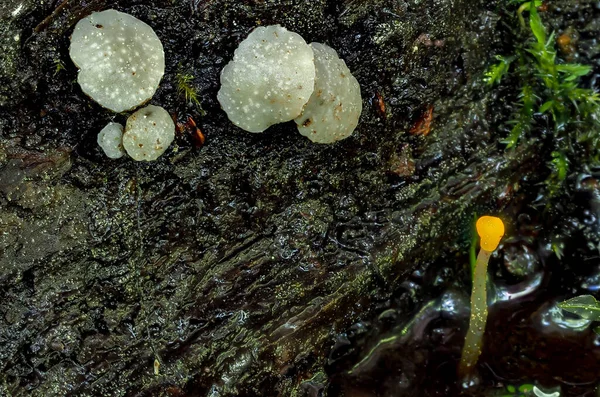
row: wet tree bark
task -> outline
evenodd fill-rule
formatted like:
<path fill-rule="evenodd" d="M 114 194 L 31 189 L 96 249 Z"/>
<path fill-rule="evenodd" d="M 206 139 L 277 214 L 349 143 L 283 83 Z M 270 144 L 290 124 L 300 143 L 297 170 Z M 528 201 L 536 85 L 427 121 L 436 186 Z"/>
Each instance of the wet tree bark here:
<path fill-rule="evenodd" d="M 506 152 L 498 142 L 505 132 L 499 125 L 510 113 L 516 90 L 490 90 L 480 80 L 493 52 L 502 47 L 504 29 L 496 2 L 456 0 L 432 1 L 293 1 L 165 0 L 148 3 L 133 0 L 45 2 L 8 0 L 0 8 L 2 46 L 0 107 L 0 394 L 53 396 L 74 395 L 271 396 L 322 395 L 331 380 L 355 367 L 390 324 L 403 325 L 424 302 L 459 284 L 458 301 L 468 296 L 468 251 L 473 214 L 492 211 L 512 216 L 535 197 L 523 188 L 544 180 L 538 143 L 525 141 L 517 150 Z M 354 137 L 334 145 L 315 145 L 301 137 L 289 123 L 260 134 L 247 134 L 231 125 L 216 101 L 219 71 L 230 60 L 237 44 L 256 26 L 276 23 L 299 33 L 308 41 L 322 41 L 337 49 L 361 84 L 364 112 Z M 126 118 L 102 109 L 82 93 L 76 81 L 77 71 L 68 57 L 69 35 L 75 22 L 89 12 L 113 7 L 142 19 L 153 27 L 165 46 L 168 70 L 152 103 L 165 107 L 180 122 L 192 116 L 207 138 L 204 146 L 197 148 L 189 130 L 180 133 L 171 149 L 155 163 L 136 163 L 130 159 L 108 160 L 96 145 L 96 134 L 109 120 Z M 177 73 L 192 73 L 205 115 L 177 92 Z M 456 342 L 466 331 L 466 313 L 458 315 Z M 459 341 L 450 353 L 458 359 Z M 421 120 L 432 110 L 433 120 Z"/>

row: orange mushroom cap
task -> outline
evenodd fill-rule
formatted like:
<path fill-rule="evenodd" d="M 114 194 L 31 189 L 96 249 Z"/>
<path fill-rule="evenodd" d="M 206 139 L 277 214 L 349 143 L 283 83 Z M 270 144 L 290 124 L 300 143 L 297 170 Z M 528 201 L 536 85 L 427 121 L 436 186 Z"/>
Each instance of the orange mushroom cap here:
<path fill-rule="evenodd" d="M 480 245 L 482 249 L 492 252 L 496 249 L 505 232 L 504 224 L 500 218 L 491 216 L 482 216 L 477 220 L 476 225 L 477 232 L 480 238 Z"/>

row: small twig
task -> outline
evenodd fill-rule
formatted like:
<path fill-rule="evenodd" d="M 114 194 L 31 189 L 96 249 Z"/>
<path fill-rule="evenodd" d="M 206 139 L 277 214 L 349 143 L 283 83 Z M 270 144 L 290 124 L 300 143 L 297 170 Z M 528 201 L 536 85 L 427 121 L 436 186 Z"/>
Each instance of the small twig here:
<path fill-rule="evenodd" d="M 41 32 L 44 29 L 51 23 L 62 10 L 66 7 L 70 0 L 63 0 L 61 4 L 57 6 L 53 12 L 35 27 L 34 32 L 37 33 Z"/>

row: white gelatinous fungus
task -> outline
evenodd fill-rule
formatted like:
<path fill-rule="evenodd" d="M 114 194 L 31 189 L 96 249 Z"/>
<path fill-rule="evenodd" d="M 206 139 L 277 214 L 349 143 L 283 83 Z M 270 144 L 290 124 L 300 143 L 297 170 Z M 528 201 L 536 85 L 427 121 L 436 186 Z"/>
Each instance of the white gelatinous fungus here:
<path fill-rule="evenodd" d="M 229 62 L 221 72 L 221 87 L 218 93 L 218 100 L 232 122 L 239 127 L 250 132 L 262 132 L 271 125 L 292 120 L 300 115 L 314 88 L 315 74 L 315 67 L 313 59 L 313 52 L 301 36 L 278 25 L 255 28 L 235 51 L 233 60 Z"/>
<path fill-rule="evenodd" d="M 72 60 L 79 69 L 78 81 L 83 91 L 102 106 L 118 113 L 135 108 L 152 98 L 164 73 L 165 63 L 163 47 L 158 37 L 150 26 L 131 15 L 110 9 L 92 14 L 78 22 L 71 37 L 70 54 Z"/>
<path fill-rule="evenodd" d="M 316 74 L 314 90 L 302 114 L 295 121 L 301 134 L 307 137 L 312 141 L 318 143 L 332 143 L 350 136 L 356 127 L 362 110 L 362 101 L 359 83 L 351 73 L 343 60 L 339 58 L 335 50 L 321 43 L 310 43 L 314 53 L 314 60 L 316 67 Z"/>
<path fill-rule="evenodd" d="M 123 126 L 118 123 L 111 122 L 100 131 L 97 138 L 98 144 L 102 149 L 108 158 L 115 159 L 121 158 L 125 153 L 122 143 L 123 133 Z"/>
<path fill-rule="evenodd" d="M 174 139 L 175 126 L 170 114 L 163 108 L 158 106 L 150 105 L 137 111 L 128 118 L 123 138 L 123 145 L 128 154 L 136 161 L 152 161 L 156 159 L 165 152 Z"/>

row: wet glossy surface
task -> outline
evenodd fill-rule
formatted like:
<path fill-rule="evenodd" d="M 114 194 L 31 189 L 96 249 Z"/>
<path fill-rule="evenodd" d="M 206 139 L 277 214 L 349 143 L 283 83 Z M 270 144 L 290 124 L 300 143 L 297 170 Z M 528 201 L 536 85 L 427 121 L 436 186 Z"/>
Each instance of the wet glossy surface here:
<path fill-rule="evenodd" d="M 599 368 L 600 340 L 588 324 L 556 310 L 556 302 L 581 294 L 596 294 L 600 283 L 599 246 L 600 193 L 597 168 L 573 169 L 567 178 L 568 192 L 554 198 L 543 197 L 551 132 L 540 126 L 535 139 L 523 141 L 515 151 L 505 151 L 502 143 L 519 92 L 511 81 L 491 90 L 480 79 L 494 54 L 508 54 L 519 41 L 509 27 L 518 21 L 501 10 L 499 2 L 457 0 L 427 1 L 382 0 L 334 1 L 193 0 L 148 2 L 135 0 L 42 2 L 10 0 L 0 6 L 1 25 L 0 114 L 0 394 L 54 396 L 419 396 L 486 395 L 505 390 L 507 384 L 539 383 L 546 391 L 558 386 L 565 396 L 593 395 Z M 219 73 L 239 43 L 255 26 L 280 23 L 311 41 L 325 42 L 338 50 L 361 85 L 364 112 L 353 136 L 333 146 L 316 146 L 297 134 L 294 123 L 279 125 L 258 136 L 239 131 L 229 121 L 216 100 Z M 68 60 L 68 37 L 74 25 L 84 14 L 111 6 L 149 23 L 163 42 L 167 61 L 165 76 L 152 103 L 165 107 L 180 123 L 192 117 L 207 139 L 201 148 L 185 128 L 155 165 L 107 159 L 96 144 L 96 134 L 110 121 L 126 120 L 95 105 L 75 85 L 76 69 Z M 470 288 L 469 251 L 475 215 L 502 214 L 507 233 L 490 262 L 490 311 L 477 375 L 465 387 L 455 375 L 467 325 Z M 568 27 L 579 32 L 574 60 L 598 67 L 599 11 L 595 2 L 551 2 L 543 17 L 548 27 L 562 34 Z M 190 73 L 206 116 L 178 94 L 176 73 Z M 537 126 L 549 125 L 547 117 L 538 116 Z M 597 88 L 597 74 L 584 83 Z"/>

